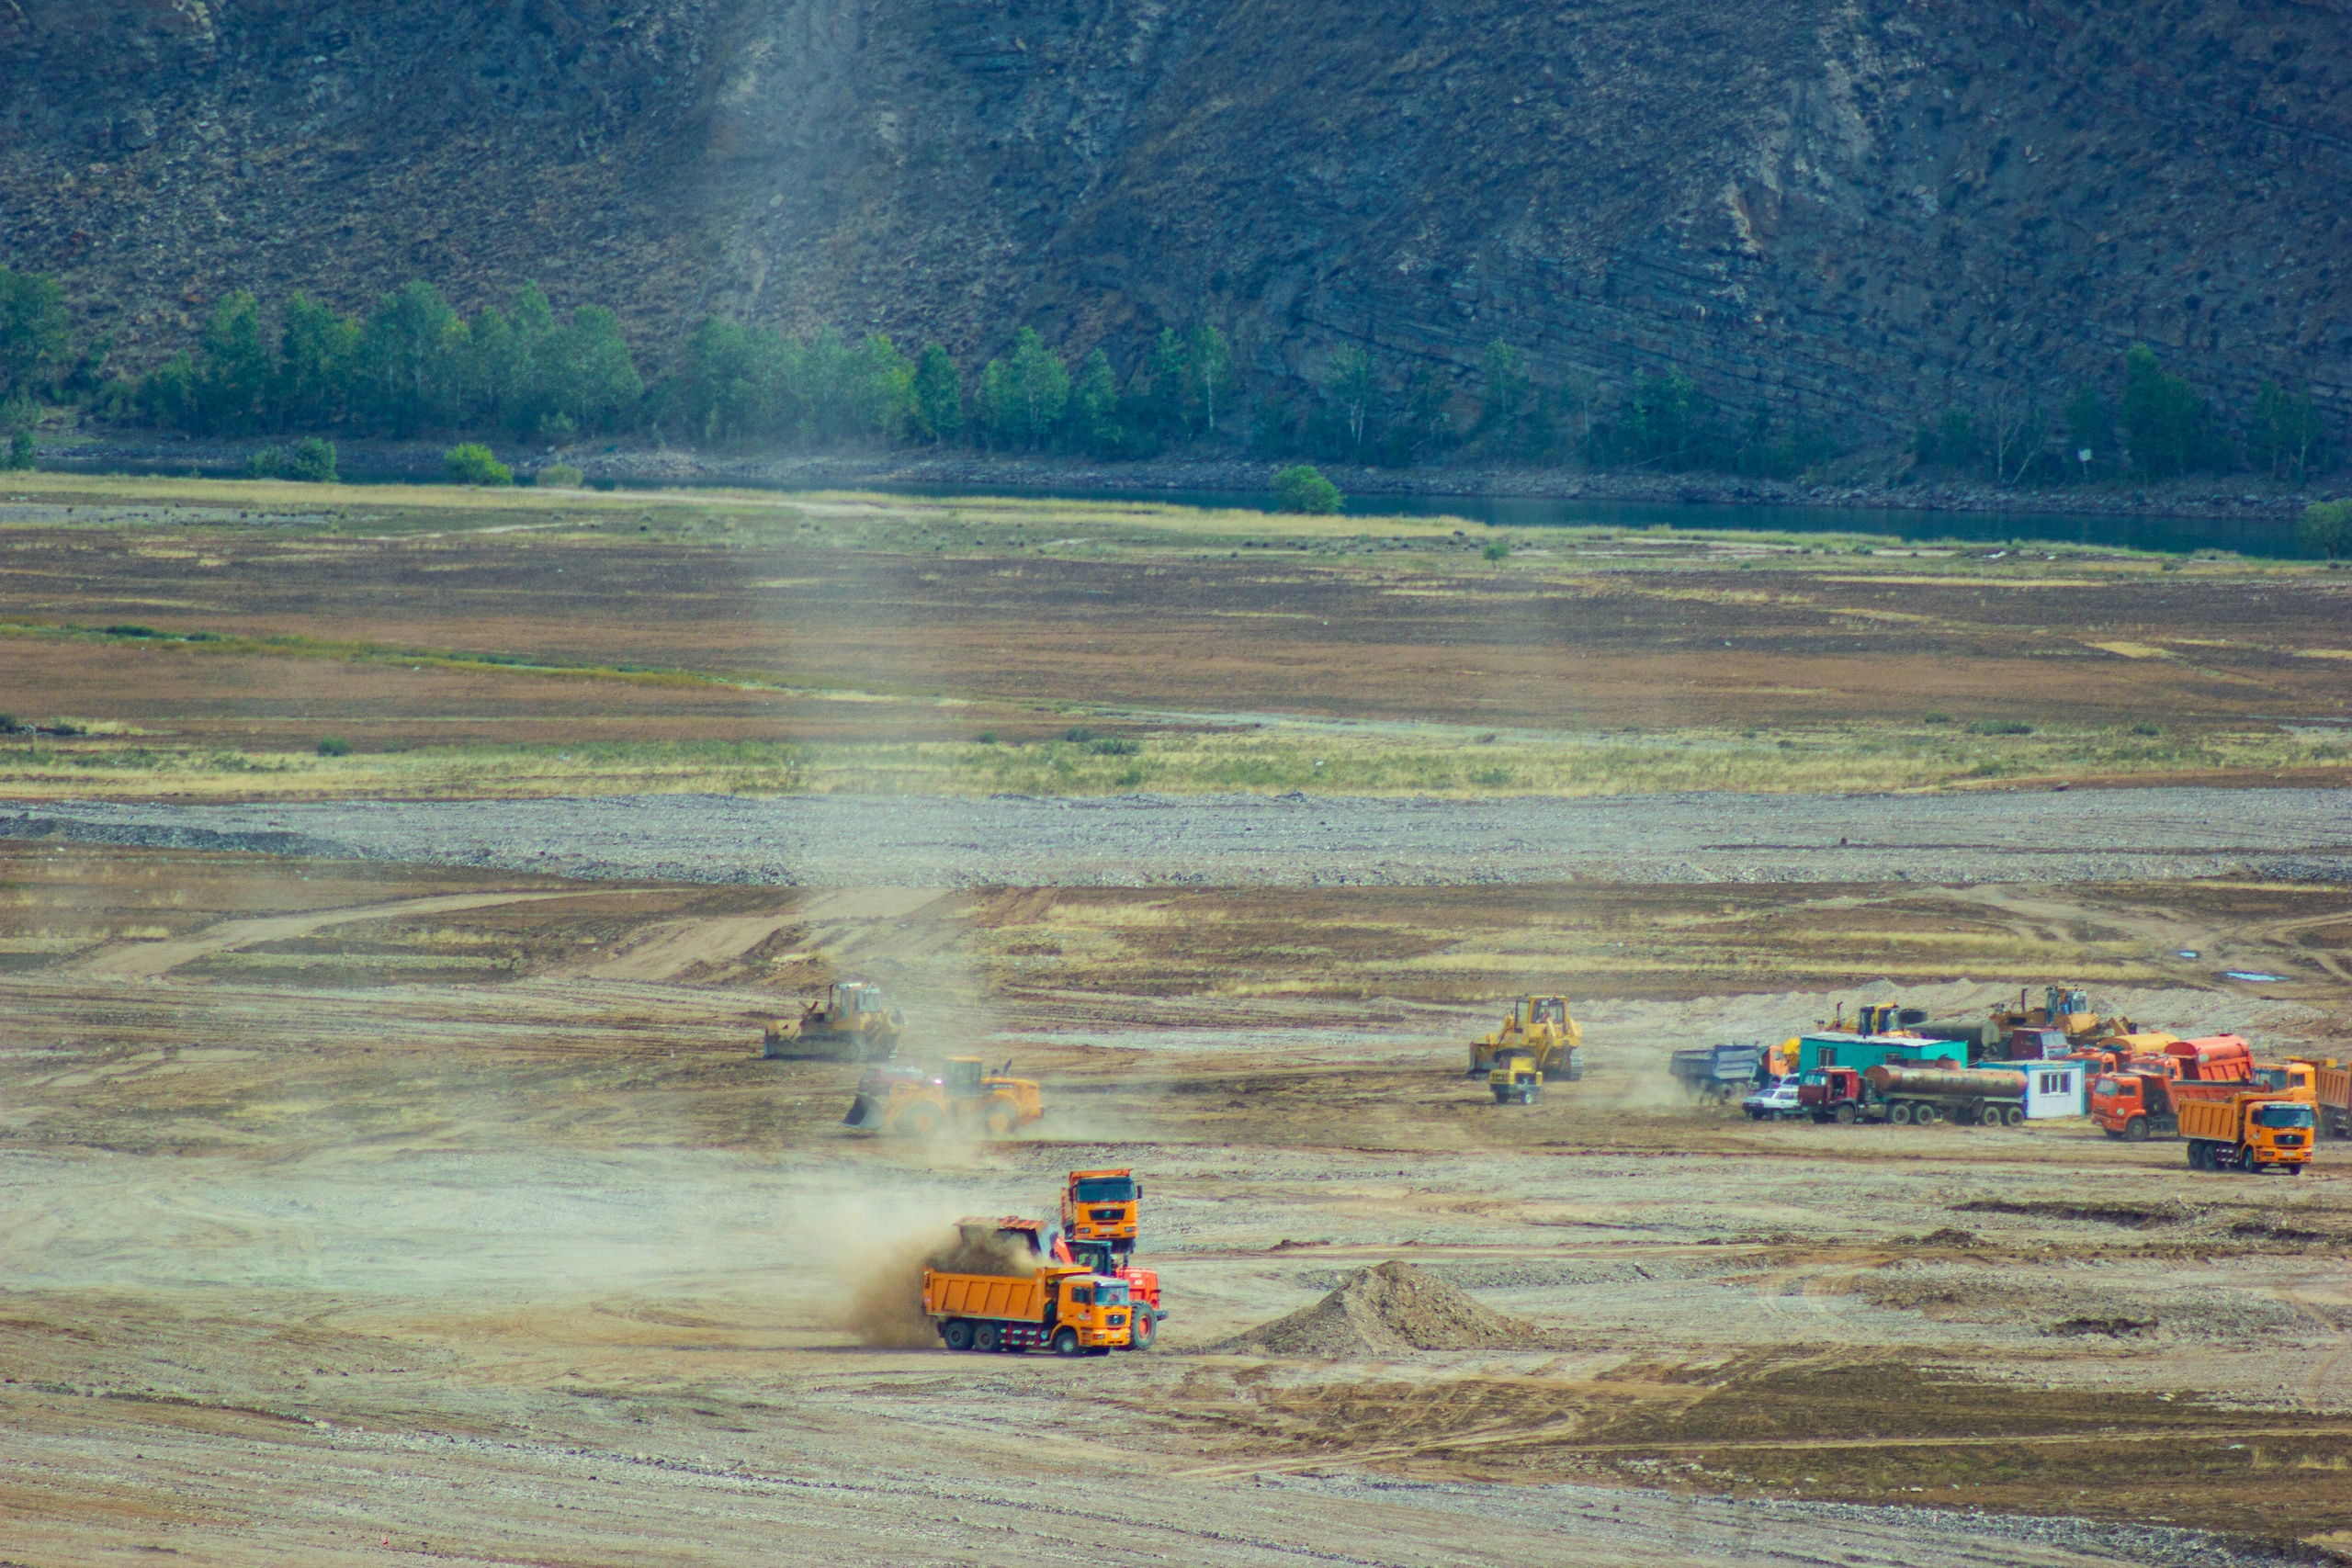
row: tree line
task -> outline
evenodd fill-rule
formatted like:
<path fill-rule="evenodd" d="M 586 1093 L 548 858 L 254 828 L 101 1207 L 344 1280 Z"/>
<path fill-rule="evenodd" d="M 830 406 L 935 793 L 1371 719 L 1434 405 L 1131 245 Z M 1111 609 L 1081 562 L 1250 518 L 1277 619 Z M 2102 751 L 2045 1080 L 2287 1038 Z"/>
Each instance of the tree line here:
<path fill-rule="evenodd" d="M 74 398 L 107 416 L 204 435 L 451 434 L 548 443 L 641 430 L 710 449 L 925 446 L 1135 460 L 1206 439 L 1277 457 L 1405 467 L 1453 460 L 1794 477 L 1837 456 L 1827 428 L 1721 403 L 1676 366 L 1644 370 L 1612 398 L 1585 381 L 1544 382 L 1508 342 L 1494 341 L 1466 379 L 1445 376 L 1426 363 L 1385 367 L 1360 344 L 1339 347 L 1314 376 L 1242 385 L 1230 342 L 1208 321 L 1165 328 L 1124 372 L 1100 346 L 1071 363 L 1029 329 L 970 372 L 938 343 L 910 355 L 885 333 L 796 335 L 714 316 L 696 326 L 662 373 L 644 378 L 612 310 L 591 305 L 559 312 L 537 285 L 466 318 L 424 280 L 385 294 L 367 314 L 349 317 L 299 294 L 275 309 L 241 291 L 216 303 L 193 346 L 134 379 L 107 374 L 106 340 L 74 344 L 66 305 L 53 280 L 0 268 L 0 402 L 16 428 L 37 398 Z M 1907 448 L 1918 467 L 2009 486 L 2104 480 L 2148 481 L 2245 468 L 2294 483 L 2331 468 L 2340 456 L 2310 394 L 2268 382 L 2244 415 L 2231 420 L 2143 344 L 2126 355 L 2120 384 L 2086 386 L 2054 411 L 2023 391 L 1950 412 L 1917 431 Z"/>

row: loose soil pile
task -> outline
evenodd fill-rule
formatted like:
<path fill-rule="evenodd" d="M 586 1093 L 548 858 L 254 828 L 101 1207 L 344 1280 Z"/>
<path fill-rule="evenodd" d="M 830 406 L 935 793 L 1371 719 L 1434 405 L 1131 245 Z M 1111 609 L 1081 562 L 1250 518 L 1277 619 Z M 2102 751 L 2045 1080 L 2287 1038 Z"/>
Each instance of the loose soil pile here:
<path fill-rule="evenodd" d="M 1458 1288 L 1402 1261 L 1393 1260 L 1351 1275 L 1313 1306 L 1250 1330 L 1211 1348 L 1217 1352 L 1249 1351 L 1340 1359 L 1405 1350 L 1525 1348 L 1534 1331 L 1530 1324 L 1495 1313 Z"/>

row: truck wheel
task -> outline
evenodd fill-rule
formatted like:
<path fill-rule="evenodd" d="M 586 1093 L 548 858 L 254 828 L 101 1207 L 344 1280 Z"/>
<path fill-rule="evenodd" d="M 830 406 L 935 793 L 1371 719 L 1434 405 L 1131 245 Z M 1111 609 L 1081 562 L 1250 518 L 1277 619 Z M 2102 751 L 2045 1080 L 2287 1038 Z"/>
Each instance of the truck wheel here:
<path fill-rule="evenodd" d="M 2304 1168 L 2303 1164 L 2296 1163 L 2285 1165 L 2281 1168 L 2288 1176 L 2299 1176 Z"/>
<path fill-rule="evenodd" d="M 1001 1139 L 1010 1136 L 1013 1132 L 1017 1118 L 1015 1112 L 1009 1105 L 998 1104 L 990 1108 L 986 1119 L 986 1128 L 989 1136 Z"/>
<path fill-rule="evenodd" d="M 2122 1135 L 2126 1141 L 2137 1143 L 2145 1142 L 2149 1135 L 2148 1119 L 2144 1116 L 2134 1116 L 2128 1121 L 2123 1130 Z"/>
<path fill-rule="evenodd" d="M 935 1133 L 940 1122 L 936 1109 L 927 1104 L 919 1104 L 910 1109 L 901 1120 L 901 1130 L 918 1138 L 928 1138 Z"/>
<path fill-rule="evenodd" d="M 1053 1351 L 1057 1356 L 1074 1357 L 1080 1353 L 1079 1337 L 1074 1328 L 1063 1327 L 1056 1332 L 1049 1343 Z"/>
<path fill-rule="evenodd" d="M 1890 1122 L 1899 1125 L 1909 1125 L 1912 1120 L 1912 1108 L 1906 1103 L 1897 1102 L 1888 1110 L 1887 1118 Z"/>
<path fill-rule="evenodd" d="M 1836 1122 L 1842 1125 L 1851 1125 L 1856 1122 L 1858 1115 L 1857 1108 L 1851 1102 L 1838 1106 L 1834 1114 Z"/>
<path fill-rule="evenodd" d="M 981 1323 L 975 1327 L 972 1334 L 972 1347 L 977 1352 L 994 1353 L 1002 1350 L 1002 1332 L 1001 1326 L 992 1323 Z"/>
<path fill-rule="evenodd" d="M 956 1319 L 945 1325 L 943 1335 L 945 1345 L 950 1350 L 962 1351 L 971 1349 L 974 1340 L 974 1326 L 968 1320 Z"/>
<path fill-rule="evenodd" d="M 2233 1164 L 2235 1168 L 2245 1173 L 2256 1173 L 2259 1168 L 2255 1160 L 2252 1150 L 2245 1145 L 2239 1145 L 2233 1156 Z"/>
<path fill-rule="evenodd" d="M 1932 1126 L 1938 1119 L 1937 1108 L 1922 1102 L 1912 1107 L 1912 1122 L 1917 1126 Z"/>
<path fill-rule="evenodd" d="M 1157 1315 L 1149 1306 L 1139 1305 L 1135 1310 L 1131 1325 L 1131 1340 L 1126 1348 L 1132 1351 L 1149 1350 L 1156 1339 Z"/>
<path fill-rule="evenodd" d="M 2205 1163 L 2204 1145 L 2200 1141 L 2191 1140 L 2187 1146 L 2187 1158 L 2188 1166 L 2193 1169 L 2202 1169 Z"/>
<path fill-rule="evenodd" d="M 2016 1127 L 2021 1125 L 2026 1119 L 2024 1108 L 2018 1106 L 2011 1106 L 2005 1109 L 2004 1119 L 2006 1126 Z"/>

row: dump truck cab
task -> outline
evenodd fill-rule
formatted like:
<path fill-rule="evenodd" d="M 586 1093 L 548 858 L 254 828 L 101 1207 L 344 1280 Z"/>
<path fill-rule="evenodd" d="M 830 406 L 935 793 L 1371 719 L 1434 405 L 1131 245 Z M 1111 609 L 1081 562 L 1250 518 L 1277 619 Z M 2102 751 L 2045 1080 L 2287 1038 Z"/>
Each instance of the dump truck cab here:
<path fill-rule="evenodd" d="M 2109 1135 L 2141 1142 L 2168 1122 L 2171 1109 L 2168 1099 L 2162 1098 L 2163 1077 L 2142 1069 L 2102 1074 L 2093 1083 L 2090 1098 L 2091 1120 Z"/>
<path fill-rule="evenodd" d="M 1139 1211 L 1143 1191 L 1131 1168 L 1071 1171 L 1067 1178 L 1061 1201 L 1061 1224 L 1074 1248 L 1097 1244 L 1112 1256 L 1122 1256 L 1135 1250 L 1139 1235 Z"/>
<path fill-rule="evenodd" d="M 1541 1095 L 1544 1078 L 1535 1055 L 1526 1052 L 1516 1052 L 1497 1057 L 1488 1076 L 1488 1084 L 1494 1099 L 1498 1104 L 1532 1104 Z"/>
<path fill-rule="evenodd" d="M 1798 1111 L 1820 1123 L 1832 1121 L 1849 1124 L 1865 1119 L 1869 1107 L 1866 1087 L 1859 1070 L 1849 1066 L 1830 1066 L 1811 1068 L 1801 1075 L 1798 1089 Z"/>

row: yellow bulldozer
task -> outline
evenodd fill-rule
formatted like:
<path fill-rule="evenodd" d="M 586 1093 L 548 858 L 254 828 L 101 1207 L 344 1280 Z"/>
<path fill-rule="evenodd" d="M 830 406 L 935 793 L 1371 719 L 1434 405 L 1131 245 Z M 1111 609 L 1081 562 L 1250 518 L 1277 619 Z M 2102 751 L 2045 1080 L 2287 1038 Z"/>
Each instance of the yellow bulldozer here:
<path fill-rule="evenodd" d="M 1010 1077 L 1010 1061 L 991 1074 L 978 1057 L 949 1058 L 936 1069 L 903 1066 L 869 1067 L 861 1078 L 854 1103 L 843 1122 L 852 1127 L 926 1138 L 948 1131 L 999 1138 L 1009 1137 L 1044 1114 L 1039 1084 Z"/>
<path fill-rule="evenodd" d="M 1580 1029 L 1569 1013 L 1565 997 L 1530 995 L 1518 998 L 1498 1028 L 1470 1043 L 1467 1077 L 1489 1076 L 1498 1062 L 1516 1055 L 1529 1055 L 1544 1082 L 1578 1081 L 1583 1074 Z"/>
<path fill-rule="evenodd" d="M 893 1056 L 906 1022 L 901 1012 L 888 1004 L 880 986 L 860 981 L 838 981 L 829 986 L 824 998 L 808 1004 L 798 1018 L 769 1020 L 764 1027 L 763 1057 L 868 1062 L 885 1062 Z"/>

